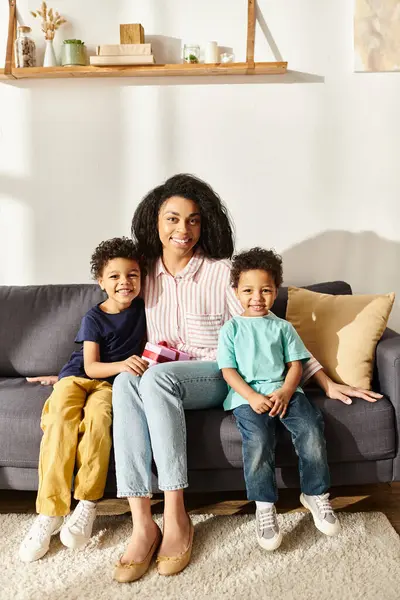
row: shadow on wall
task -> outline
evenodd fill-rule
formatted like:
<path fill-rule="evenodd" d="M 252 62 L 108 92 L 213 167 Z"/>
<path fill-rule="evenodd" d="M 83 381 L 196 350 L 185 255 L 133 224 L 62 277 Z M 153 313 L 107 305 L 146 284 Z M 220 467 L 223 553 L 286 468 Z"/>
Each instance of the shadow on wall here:
<path fill-rule="evenodd" d="M 152 50 L 157 64 L 181 63 L 182 53 L 182 39 L 160 35 L 146 35 L 146 43 L 152 43 Z"/>
<path fill-rule="evenodd" d="M 400 332 L 400 242 L 389 240 L 381 237 L 374 232 L 368 231 L 358 233 L 346 231 L 335 230 L 322 233 L 312 238 L 303 241 L 282 252 L 284 271 L 285 284 L 301 285 L 333 280 L 344 280 L 352 286 L 353 293 L 362 294 L 396 292 L 396 299 L 389 322 L 390 327 Z"/>
<path fill-rule="evenodd" d="M 26 173 L 24 177 L 0 176 L 0 215 L 4 217 L 0 226 L 8 235 L 9 264 L 0 268 L 0 284 L 34 284 L 88 281 L 90 276 L 89 259 L 94 247 L 102 240 L 119 232 L 119 206 L 121 202 L 123 140 L 120 87 L 102 82 L 70 81 L 54 82 L 50 80 L 27 86 L 20 84 L 14 93 L 23 95 L 26 127 L 21 138 L 22 148 L 19 167 Z M 17 120 L 19 116 L 16 111 L 12 118 Z"/>

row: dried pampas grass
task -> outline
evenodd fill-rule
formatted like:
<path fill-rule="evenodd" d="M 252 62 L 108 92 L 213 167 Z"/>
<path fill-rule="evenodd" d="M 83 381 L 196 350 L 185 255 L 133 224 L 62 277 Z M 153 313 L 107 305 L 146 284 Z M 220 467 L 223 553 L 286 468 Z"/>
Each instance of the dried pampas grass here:
<path fill-rule="evenodd" d="M 42 19 L 42 28 L 41 28 L 45 35 L 45 40 L 53 40 L 55 36 L 55 32 L 59 27 L 67 22 L 58 12 L 54 12 L 52 8 L 48 9 L 46 2 L 43 1 L 40 10 L 39 8 L 36 12 L 30 11 L 34 18 L 41 17 Z"/>

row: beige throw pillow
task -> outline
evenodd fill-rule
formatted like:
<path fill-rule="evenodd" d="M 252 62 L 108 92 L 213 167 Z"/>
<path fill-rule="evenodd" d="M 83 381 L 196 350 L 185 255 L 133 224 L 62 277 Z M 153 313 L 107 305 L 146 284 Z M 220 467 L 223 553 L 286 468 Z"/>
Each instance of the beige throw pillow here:
<path fill-rule="evenodd" d="M 394 293 L 383 295 L 332 295 L 318 293 L 294 287 L 289 287 L 286 318 L 294 326 L 307 348 L 321 364 L 328 375 L 336 382 L 364 388 L 371 389 L 375 351 L 376 346 L 385 329 L 395 297 Z"/>

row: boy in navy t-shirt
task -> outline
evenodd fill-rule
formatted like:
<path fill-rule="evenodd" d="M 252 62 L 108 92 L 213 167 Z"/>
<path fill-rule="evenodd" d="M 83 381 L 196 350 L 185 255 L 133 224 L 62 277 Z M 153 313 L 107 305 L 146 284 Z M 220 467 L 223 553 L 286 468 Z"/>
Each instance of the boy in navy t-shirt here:
<path fill-rule="evenodd" d="M 96 513 L 96 501 L 103 496 L 106 481 L 111 445 L 111 432 L 112 381 L 117 374 L 126 371 L 141 376 L 149 365 L 140 357 L 146 330 L 144 303 L 139 296 L 141 284 L 141 272 L 137 250 L 129 238 L 115 238 L 104 242 L 97 247 L 91 259 L 91 272 L 107 295 L 106 300 L 88 311 L 82 320 L 75 342 L 82 344 L 81 348 L 73 353 L 68 363 L 62 368 L 52 394 L 45 403 L 41 419 L 42 437 L 39 460 L 39 485 L 36 507 L 39 514 L 20 546 L 19 555 L 24 562 L 31 562 L 44 556 L 49 548 L 51 536 L 60 530 L 61 543 L 70 548 L 82 547 L 90 538 Z M 74 496 L 79 502 L 70 519 L 63 524 L 64 518 L 70 511 L 71 485 L 75 463 L 78 469 L 74 482 Z"/>

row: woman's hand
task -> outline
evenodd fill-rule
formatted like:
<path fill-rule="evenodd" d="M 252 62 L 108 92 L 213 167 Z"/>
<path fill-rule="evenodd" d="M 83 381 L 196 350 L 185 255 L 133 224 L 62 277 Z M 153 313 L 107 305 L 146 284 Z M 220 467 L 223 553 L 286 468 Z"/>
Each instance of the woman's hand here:
<path fill-rule="evenodd" d="M 35 383 L 39 382 L 42 385 L 54 385 L 58 380 L 58 376 L 40 376 L 36 377 L 26 377 L 26 380 L 30 383 Z"/>
<path fill-rule="evenodd" d="M 376 402 L 376 400 L 380 399 L 384 396 L 378 393 L 360 388 L 350 386 L 343 384 L 336 383 L 330 380 L 326 391 L 326 395 L 331 399 L 341 400 L 340 401 L 346 404 L 351 404 L 352 402 L 351 398 L 353 397 L 360 398 L 366 401 L 371 403 Z"/>
<path fill-rule="evenodd" d="M 128 372 L 134 375 L 138 376 L 142 376 L 149 366 L 148 362 L 140 357 L 135 355 L 134 355 L 123 361 L 121 361 L 121 372 Z"/>
<path fill-rule="evenodd" d="M 317 383 L 325 392 L 330 399 L 338 400 L 348 405 L 352 403 L 351 397 L 356 397 L 372 403 L 383 397 L 383 395 L 375 392 L 343 384 L 336 383 L 321 369 L 313 375 L 313 378 Z"/>

